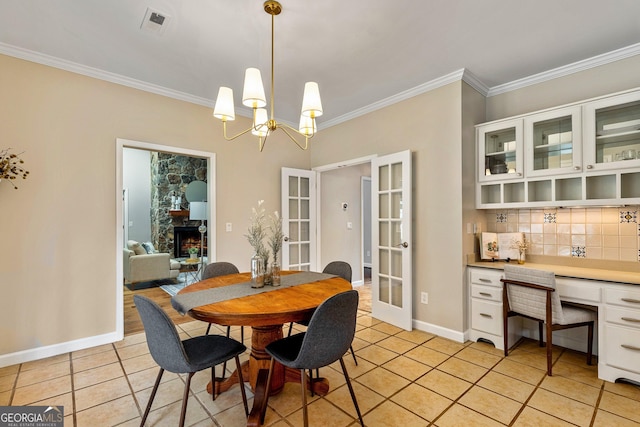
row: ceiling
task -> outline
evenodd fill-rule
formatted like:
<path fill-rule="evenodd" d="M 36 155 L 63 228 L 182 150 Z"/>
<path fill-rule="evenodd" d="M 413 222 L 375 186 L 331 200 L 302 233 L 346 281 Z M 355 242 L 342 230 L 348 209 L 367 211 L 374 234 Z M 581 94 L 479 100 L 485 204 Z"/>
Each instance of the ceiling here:
<path fill-rule="evenodd" d="M 563 67 L 592 63 L 592 57 L 618 57 L 640 54 L 640 0 L 359 0 L 281 0 L 283 12 L 275 18 L 275 116 L 280 120 L 297 125 L 305 80 L 318 81 L 325 114 L 317 120 L 320 129 L 372 108 L 415 94 L 464 71 L 477 89 L 489 94 L 505 86 Z M 262 0 L 0 0 L 0 52 L 213 107 L 219 85 L 233 88 L 237 111 L 241 103 L 244 70 L 248 67 L 260 68 L 268 98 L 271 61 L 271 17 L 263 11 Z M 161 33 L 140 28 L 148 8 L 167 16 Z"/>

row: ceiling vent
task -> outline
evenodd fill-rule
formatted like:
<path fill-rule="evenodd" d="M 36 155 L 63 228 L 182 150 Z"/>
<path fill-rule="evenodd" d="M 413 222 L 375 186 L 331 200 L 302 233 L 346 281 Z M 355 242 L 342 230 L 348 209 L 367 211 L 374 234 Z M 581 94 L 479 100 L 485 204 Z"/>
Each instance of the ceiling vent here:
<path fill-rule="evenodd" d="M 151 8 L 147 8 L 145 15 L 143 19 L 140 27 L 142 30 L 158 34 L 162 34 L 165 30 L 171 20 L 171 16 L 165 13 L 155 10 Z"/>

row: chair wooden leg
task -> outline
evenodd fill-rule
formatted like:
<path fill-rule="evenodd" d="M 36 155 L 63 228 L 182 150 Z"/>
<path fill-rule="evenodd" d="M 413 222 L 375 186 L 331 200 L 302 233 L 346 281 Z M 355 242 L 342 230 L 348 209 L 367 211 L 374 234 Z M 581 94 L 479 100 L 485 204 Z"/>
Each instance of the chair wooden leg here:
<path fill-rule="evenodd" d="M 340 361 L 344 376 L 349 390 L 351 395 L 352 400 L 354 404 L 358 417 L 360 424 L 364 427 L 364 424 L 357 400 L 354 392 L 352 386 L 350 379 L 347 372 L 346 367 L 344 363 L 343 358 L 340 358 Z"/>
<path fill-rule="evenodd" d="M 508 356 L 509 347 L 508 342 L 508 317 L 505 312 L 503 316 L 503 335 L 504 355 L 505 357 Z"/>
<path fill-rule="evenodd" d="M 263 405 L 261 409 L 261 419 L 260 421 L 263 425 L 266 413 L 267 405 L 270 392 L 271 382 L 273 372 L 275 364 L 275 359 L 271 358 L 268 374 L 266 386 L 265 397 L 263 401 Z"/>
<path fill-rule="evenodd" d="M 594 323 L 592 320 L 588 325 L 588 341 L 587 360 L 587 364 L 590 365 L 592 364 L 592 357 L 593 343 L 594 327 Z"/>
<path fill-rule="evenodd" d="M 551 322 L 546 322 L 546 333 L 547 335 L 546 340 L 547 372 L 548 376 L 552 376 L 552 327 Z"/>
<path fill-rule="evenodd" d="M 307 387 L 306 380 L 306 374 L 304 369 L 301 369 L 301 390 L 303 410 L 303 415 L 304 427 L 308 427 L 308 417 L 307 404 L 306 391 Z"/>
<path fill-rule="evenodd" d="M 143 427 L 145 423 L 149 413 L 159 385 L 164 372 L 164 368 L 160 368 L 159 372 L 156 379 L 150 398 L 141 421 L 140 427 Z"/>
<path fill-rule="evenodd" d="M 543 347 L 543 323 L 542 321 L 538 321 L 539 337 L 539 347 Z"/>
<path fill-rule="evenodd" d="M 179 425 L 180 427 L 184 427 L 187 406 L 190 388 L 190 383 L 194 373 L 188 373 L 183 396 L 183 400 L 180 418 Z"/>
<path fill-rule="evenodd" d="M 235 357 L 237 373 L 238 373 L 239 384 L 242 396 L 246 416 L 248 416 L 249 412 L 246 393 L 243 376 L 242 373 L 241 364 L 239 358 L 240 357 L 236 355 Z"/>

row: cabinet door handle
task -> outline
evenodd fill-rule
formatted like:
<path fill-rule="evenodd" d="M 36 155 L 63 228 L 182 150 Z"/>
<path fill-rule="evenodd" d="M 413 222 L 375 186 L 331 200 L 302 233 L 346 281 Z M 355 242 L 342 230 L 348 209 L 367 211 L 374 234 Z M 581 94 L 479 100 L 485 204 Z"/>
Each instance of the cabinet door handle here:
<path fill-rule="evenodd" d="M 480 316 L 483 317 L 487 318 L 491 318 L 493 317 L 489 314 L 484 313 L 480 313 Z"/>
<path fill-rule="evenodd" d="M 587 169 L 593 169 L 593 165 L 587 165 Z"/>
<path fill-rule="evenodd" d="M 627 317 L 621 317 L 622 320 L 630 322 L 640 323 L 640 319 L 638 319 Z"/>
<path fill-rule="evenodd" d="M 622 301 L 630 303 L 639 304 L 640 304 L 640 300 L 631 298 L 621 298 Z"/>
<path fill-rule="evenodd" d="M 633 345 L 621 344 L 621 348 L 622 347 L 629 350 L 640 351 L 640 347 L 634 346 Z"/>
<path fill-rule="evenodd" d="M 480 292 L 479 294 L 482 296 L 486 296 L 488 297 L 492 296 L 492 294 L 487 292 Z"/>
<path fill-rule="evenodd" d="M 491 283 L 491 280 L 489 279 L 483 278 L 479 278 L 479 280 L 480 282 Z"/>
<path fill-rule="evenodd" d="M 579 171 L 580 170 L 580 166 L 576 166 L 573 168 L 575 171 Z"/>

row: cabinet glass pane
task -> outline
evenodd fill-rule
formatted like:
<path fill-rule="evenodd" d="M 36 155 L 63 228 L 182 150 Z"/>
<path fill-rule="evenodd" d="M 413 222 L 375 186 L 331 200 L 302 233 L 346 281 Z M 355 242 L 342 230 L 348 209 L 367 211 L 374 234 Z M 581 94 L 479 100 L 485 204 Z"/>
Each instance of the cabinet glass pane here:
<path fill-rule="evenodd" d="M 297 197 L 299 193 L 298 188 L 298 178 L 290 175 L 289 180 L 289 196 L 292 197 Z"/>
<path fill-rule="evenodd" d="M 516 170 L 516 128 L 513 127 L 492 132 L 485 133 L 485 175 L 505 174 Z"/>
<path fill-rule="evenodd" d="M 547 170 L 571 167 L 573 164 L 573 143 L 572 120 L 570 115 L 565 117 L 559 118 L 534 123 L 533 128 L 533 166 L 534 170 Z"/>
<path fill-rule="evenodd" d="M 600 109 L 596 110 L 596 163 L 603 163 L 630 160 L 635 159 L 639 157 L 638 152 L 640 149 L 640 101 Z"/>
<path fill-rule="evenodd" d="M 627 173 L 621 174 L 621 198 L 640 198 L 640 173 L 635 172 L 633 173 Z"/>

